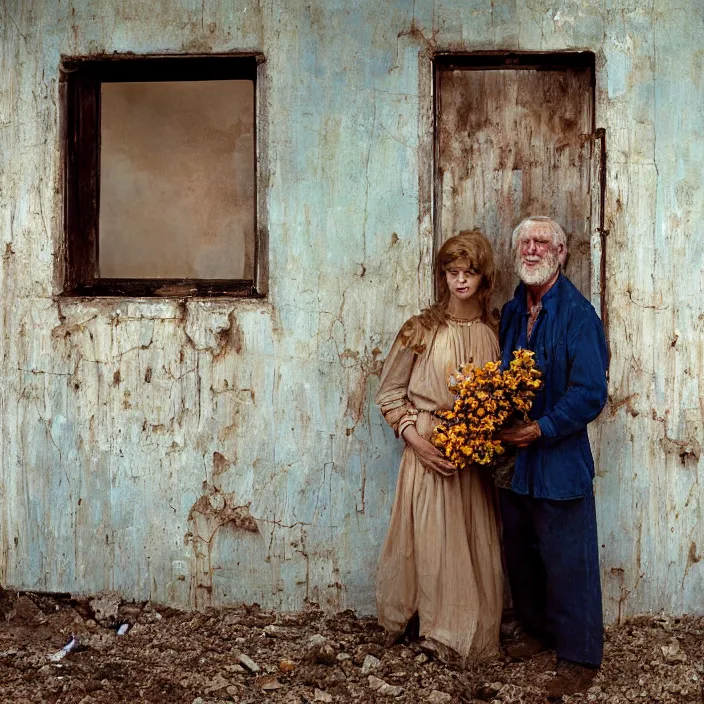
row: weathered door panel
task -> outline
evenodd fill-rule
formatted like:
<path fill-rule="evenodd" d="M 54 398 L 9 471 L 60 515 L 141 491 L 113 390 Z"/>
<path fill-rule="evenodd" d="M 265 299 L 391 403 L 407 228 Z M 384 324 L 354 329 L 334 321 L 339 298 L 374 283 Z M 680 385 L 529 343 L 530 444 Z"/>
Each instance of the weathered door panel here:
<path fill-rule="evenodd" d="M 591 273 L 590 236 L 591 197 L 590 193 L 593 120 L 593 85 L 591 68 L 563 68 L 554 70 L 439 68 L 436 75 L 436 247 L 461 230 L 478 228 L 485 233 L 494 245 L 498 271 L 495 304 L 497 308 L 510 297 L 516 283 L 511 254 L 511 231 L 520 220 L 529 215 L 548 215 L 560 222 L 568 236 L 570 251 L 567 274 L 583 293 L 589 298 Z"/>

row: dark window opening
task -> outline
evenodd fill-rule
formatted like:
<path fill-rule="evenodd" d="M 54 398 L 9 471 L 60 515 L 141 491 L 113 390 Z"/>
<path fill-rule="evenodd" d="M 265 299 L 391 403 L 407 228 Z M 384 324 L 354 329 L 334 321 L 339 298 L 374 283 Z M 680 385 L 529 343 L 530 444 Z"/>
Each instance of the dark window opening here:
<path fill-rule="evenodd" d="M 65 125 L 65 242 L 64 295 L 205 296 L 255 296 L 263 294 L 264 247 L 258 236 L 256 94 L 258 57 L 252 56 L 184 57 L 120 57 L 100 59 L 65 59 L 62 64 L 62 88 Z"/>

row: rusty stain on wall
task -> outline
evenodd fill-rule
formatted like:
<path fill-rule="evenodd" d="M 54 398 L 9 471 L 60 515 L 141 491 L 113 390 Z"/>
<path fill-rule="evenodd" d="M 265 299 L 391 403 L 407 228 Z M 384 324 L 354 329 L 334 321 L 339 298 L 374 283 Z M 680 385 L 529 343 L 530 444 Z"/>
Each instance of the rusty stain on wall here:
<path fill-rule="evenodd" d="M 690 0 L 672 6 L 567 2 L 537 6 L 477 1 L 358 3 L 353 14 L 342 3 L 174 2 L 158 7 L 144 1 L 52 3 L 0 3 L 0 236 L 0 346 L 0 583 L 12 587 L 88 594 L 113 588 L 129 599 L 148 599 L 185 607 L 247 601 L 278 609 L 297 609 L 314 600 L 329 608 L 374 612 L 374 568 L 388 520 L 401 448 L 373 405 L 379 366 L 401 324 L 430 299 L 433 243 L 433 54 L 437 51 L 593 51 L 596 57 L 595 118 L 608 137 L 605 226 L 609 233 L 605 275 L 611 349 L 610 404 L 591 430 L 597 465 L 597 500 L 605 608 L 608 620 L 646 611 L 700 612 L 704 601 L 702 513 L 704 333 L 704 244 L 697 234 L 704 208 L 702 189 L 704 61 L 691 49 L 702 45 L 702 7 Z M 266 57 L 266 104 L 259 107 L 268 178 L 269 292 L 266 300 L 184 299 L 180 289 L 167 299 L 62 298 L 63 223 L 59 65 L 63 55 L 260 52 Z"/>
<path fill-rule="evenodd" d="M 186 543 L 192 547 L 194 562 L 192 577 L 194 606 L 201 607 L 212 604 L 212 583 L 214 566 L 212 562 L 213 540 L 219 530 L 226 526 L 232 529 L 246 531 L 252 533 L 260 533 L 257 524 L 250 512 L 249 504 L 240 504 L 233 493 L 222 493 L 212 486 L 207 494 L 202 495 L 193 505 L 188 513 L 189 531 L 185 537 Z M 213 474 L 218 475 L 225 471 L 227 461 L 222 454 L 215 452 L 213 460 Z"/>

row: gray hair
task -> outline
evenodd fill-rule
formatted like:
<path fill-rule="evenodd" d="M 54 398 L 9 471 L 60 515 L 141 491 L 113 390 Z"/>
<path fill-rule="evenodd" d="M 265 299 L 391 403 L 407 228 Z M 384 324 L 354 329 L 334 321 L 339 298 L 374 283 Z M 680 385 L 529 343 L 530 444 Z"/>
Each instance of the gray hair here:
<path fill-rule="evenodd" d="M 563 229 L 556 221 L 549 217 L 545 216 L 529 216 L 521 221 L 512 232 L 512 250 L 515 250 L 520 237 L 527 228 L 533 224 L 540 223 L 548 225 L 552 235 L 553 246 L 558 246 L 562 244 L 566 253 L 567 247 L 567 240 L 566 235 Z"/>

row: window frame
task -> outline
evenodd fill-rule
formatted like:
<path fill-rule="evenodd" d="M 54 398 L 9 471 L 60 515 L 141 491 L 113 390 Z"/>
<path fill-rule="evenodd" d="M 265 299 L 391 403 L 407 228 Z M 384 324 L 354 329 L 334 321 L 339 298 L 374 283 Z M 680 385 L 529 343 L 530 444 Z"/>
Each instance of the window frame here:
<path fill-rule="evenodd" d="M 128 296 L 166 298 L 209 297 L 261 298 L 267 294 L 267 230 L 264 198 L 265 160 L 262 149 L 265 122 L 262 110 L 264 86 L 264 57 L 259 52 L 210 55 L 147 55 L 117 54 L 106 57 L 63 57 L 60 66 L 60 89 L 63 126 L 63 199 L 64 206 L 62 296 L 79 297 Z M 252 80 L 254 84 L 255 212 L 254 270 L 252 279 L 112 278 L 99 277 L 99 263 L 100 156 L 101 150 L 101 84 L 109 82 L 201 81 L 205 80 Z"/>

